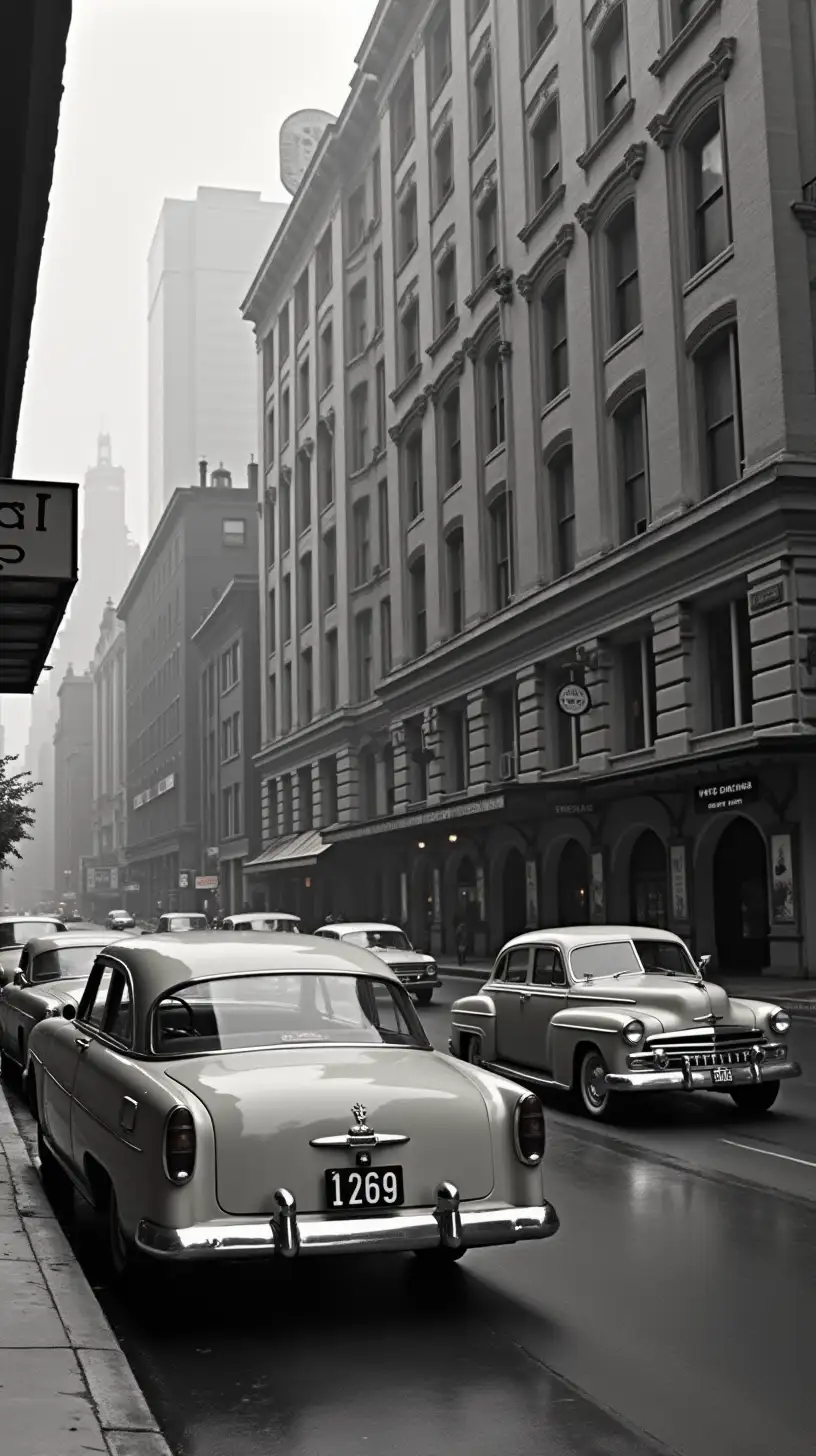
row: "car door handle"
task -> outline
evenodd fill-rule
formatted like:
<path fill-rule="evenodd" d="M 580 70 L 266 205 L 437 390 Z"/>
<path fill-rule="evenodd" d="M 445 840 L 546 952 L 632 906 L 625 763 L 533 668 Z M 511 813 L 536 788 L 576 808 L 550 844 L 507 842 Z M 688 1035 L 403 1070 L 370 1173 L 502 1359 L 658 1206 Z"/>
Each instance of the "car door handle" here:
<path fill-rule="evenodd" d="M 525 1004 L 531 1000 L 531 992 L 527 992 L 520 995 L 520 1003 Z"/>
<path fill-rule="evenodd" d="M 75 1045 L 80 1050 L 84 1050 L 90 1047 L 91 1042 L 90 1038 L 88 1038 L 77 1036 L 75 1039 Z"/>

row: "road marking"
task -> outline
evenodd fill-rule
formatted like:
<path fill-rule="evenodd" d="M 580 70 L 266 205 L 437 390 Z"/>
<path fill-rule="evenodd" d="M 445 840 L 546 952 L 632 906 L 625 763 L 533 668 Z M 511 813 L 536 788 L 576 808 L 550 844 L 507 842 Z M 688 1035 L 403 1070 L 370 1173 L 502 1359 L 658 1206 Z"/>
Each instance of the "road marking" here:
<path fill-rule="evenodd" d="M 786 1155 L 724 1139 L 720 1139 L 724 1144 L 748 1151 L 788 1161 L 805 1166 L 816 1168 L 816 1162 L 802 1159 Z"/>

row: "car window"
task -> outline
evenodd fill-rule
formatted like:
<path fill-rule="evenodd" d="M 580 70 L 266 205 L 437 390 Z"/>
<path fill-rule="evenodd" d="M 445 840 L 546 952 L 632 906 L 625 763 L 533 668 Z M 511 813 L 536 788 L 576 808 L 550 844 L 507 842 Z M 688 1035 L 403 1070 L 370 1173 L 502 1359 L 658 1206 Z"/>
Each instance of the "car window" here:
<path fill-rule="evenodd" d="M 107 999 L 103 1025 L 107 1034 L 128 1047 L 132 1041 L 132 1007 L 130 989 L 127 979 L 123 972 L 117 971 L 112 976 Z"/>
<path fill-rule="evenodd" d="M 64 931 L 65 927 L 62 922 L 54 919 L 15 921 L 0 923 L 0 949 L 14 947 L 23 944 L 31 939 L 48 936 Z"/>
<path fill-rule="evenodd" d="M 559 950 L 554 947 L 537 947 L 534 954 L 532 981 L 534 985 L 547 986 L 565 986 L 566 978 L 562 958 Z"/>
<path fill-rule="evenodd" d="M 34 958 L 29 974 L 30 981 L 34 984 L 55 981 L 62 978 L 89 976 L 100 947 L 88 947 L 76 946 L 50 949 L 42 952 Z"/>
<path fill-rule="evenodd" d="M 530 957 L 530 947 L 520 947 L 508 952 L 506 960 L 506 971 L 504 979 L 509 983 L 516 984 L 525 983 L 527 979 Z"/>
<path fill-rule="evenodd" d="M 570 953 L 570 964 L 572 972 L 576 979 L 590 978 L 621 973 L 642 973 L 642 967 L 635 953 L 634 947 L 630 941 L 614 941 L 610 942 L 595 942 L 574 948 Z"/>
<path fill-rule="evenodd" d="M 696 971 L 683 945 L 670 941 L 648 940 L 635 940 L 635 949 L 646 970 L 676 974 L 696 975 Z"/>
<path fill-rule="evenodd" d="M 100 973 L 95 970 L 87 986 L 77 1014 L 77 1019 L 94 1028 L 100 1030 L 102 1026 L 112 974 L 111 967 L 103 967 Z"/>

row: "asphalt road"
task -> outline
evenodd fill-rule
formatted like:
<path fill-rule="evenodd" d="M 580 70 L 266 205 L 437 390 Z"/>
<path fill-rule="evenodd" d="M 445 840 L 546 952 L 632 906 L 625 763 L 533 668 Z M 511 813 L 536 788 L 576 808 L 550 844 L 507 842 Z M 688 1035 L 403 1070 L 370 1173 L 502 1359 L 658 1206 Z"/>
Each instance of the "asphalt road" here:
<path fill-rule="evenodd" d="M 664 1450 L 698 1456 L 812 1456 L 816 1426 L 816 1025 L 800 1028 L 791 1043 L 809 1070 L 803 1081 L 784 1090 L 775 1114 L 749 1122 L 725 1099 L 685 1099 L 632 1109 L 614 1129 L 589 1128 L 563 1105 L 549 1100 L 548 1192 L 563 1222 L 558 1236 L 545 1244 L 470 1254 L 450 1276 L 432 1283 L 411 1257 L 318 1261 L 263 1270 L 191 1270 L 162 1297 L 127 1303 L 109 1287 L 95 1219 L 81 1212 L 69 1235 L 177 1456 L 499 1456 L 651 1456 Z M 438 1047 L 447 1045 L 449 1003 L 464 990 L 451 980 L 423 1018 Z M 31 1133 L 20 1105 L 17 1119 Z"/>

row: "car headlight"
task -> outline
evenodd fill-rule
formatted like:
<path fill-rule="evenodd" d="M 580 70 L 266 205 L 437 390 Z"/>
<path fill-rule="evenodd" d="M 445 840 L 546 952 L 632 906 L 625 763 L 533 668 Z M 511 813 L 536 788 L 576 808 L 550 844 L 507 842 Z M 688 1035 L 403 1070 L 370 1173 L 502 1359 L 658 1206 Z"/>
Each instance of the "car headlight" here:
<path fill-rule="evenodd" d="M 773 1013 L 770 1019 L 770 1026 L 773 1032 L 778 1035 L 784 1035 L 790 1030 L 791 1024 L 791 1016 L 787 1011 L 780 1009 Z"/>
<path fill-rule="evenodd" d="M 425 972 L 428 975 L 435 975 L 437 968 L 435 962 L 431 961 L 430 963 L 426 965 Z"/>
<path fill-rule="evenodd" d="M 642 1022 L 638 1020 L 633 1020 L 626 1025 L 623 1029 L 623 1035 L 626 1042 L 630 1045 L 636 1045 L 645 1037 L 645 1028 Z"/>

